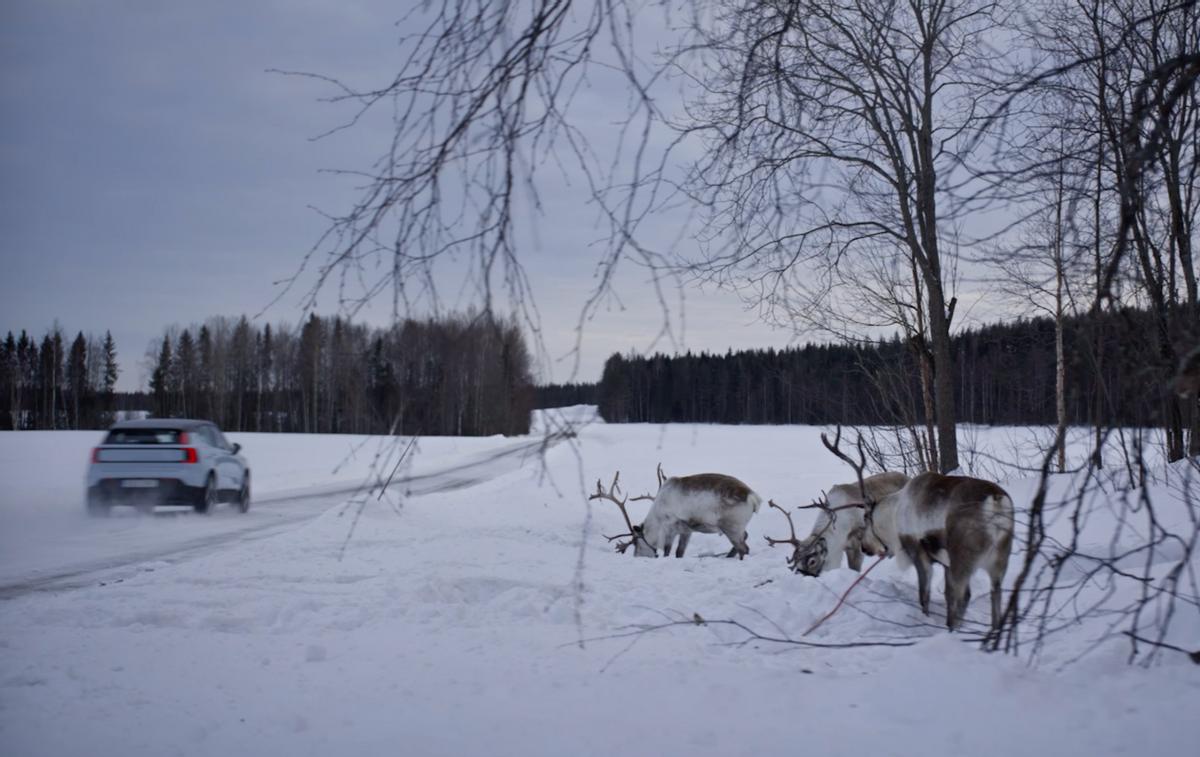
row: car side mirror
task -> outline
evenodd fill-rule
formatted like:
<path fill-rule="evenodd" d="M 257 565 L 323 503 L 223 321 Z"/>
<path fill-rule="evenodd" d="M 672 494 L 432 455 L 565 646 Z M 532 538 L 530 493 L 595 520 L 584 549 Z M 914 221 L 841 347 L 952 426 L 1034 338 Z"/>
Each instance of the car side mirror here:
<path fill-rule="evenodd" d="M 237 454 L 240 451 L 241 447 L 240 443 L 234 443 L 231 450 L 233 454 Z"/>

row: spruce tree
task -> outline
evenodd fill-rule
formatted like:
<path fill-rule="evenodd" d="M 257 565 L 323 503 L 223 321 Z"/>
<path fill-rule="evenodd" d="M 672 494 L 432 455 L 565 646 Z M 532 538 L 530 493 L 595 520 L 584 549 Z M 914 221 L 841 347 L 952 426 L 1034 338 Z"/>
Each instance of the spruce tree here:
<path fill-rule="evenodd" d="M 169 417 L 169 392 L 172 368 L 172 350 L 169 336 L 164 336 L 158 357 L 150 379 L 150 389 L 153 395 L 155 408 L 155 415 L 159 417 Z"/>
<path fill-rule="evenodd" d="M 66 378 L 69 391 L 69 406 L 71 411 L 69 420 L 71 429 L 80 429 L 86 426 L 82 414 L 88 403 L 90 392 L 87 370 L 87 342 L 82 332 L 78 332 L 70 347 L 66 370 Z"/>
<path fill-rule="evenodd" d="M 110 331 L 106 331 L 102 348 L 103 352 L 103 410 L 105 417 L 103 421 L 105 425 L 112 423 L 115 419 L 115 390 L 120 371 L 117 361 L 117 353 L 115 343 Z"/>

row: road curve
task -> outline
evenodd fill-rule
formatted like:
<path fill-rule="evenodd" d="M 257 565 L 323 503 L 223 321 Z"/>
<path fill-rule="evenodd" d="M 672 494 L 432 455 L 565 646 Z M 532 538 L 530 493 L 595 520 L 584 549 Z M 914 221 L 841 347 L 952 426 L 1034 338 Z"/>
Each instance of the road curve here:
<path fill-rule="evenodd" d="M 382 479 L 373 483 L 316 487 L 255 498 L 255 506 L 311 503 L 311 506 L 289 511 L 272 507 L 273 518 L 270 522 L 251 525 L 233 531 L 207 535 L 161 548 L 141 550 L 110 559 L 82 563 L 0 584 L 0 602 L 42 592 L 59 592 L 119 582 L 146 570 L 145 564 L 150 562 L 174 564 L 208 554 L 221 548 L 270 537 L 288 530 L 359 494 L 377 496 L 384 483 Z M 398 477 L 387 484 L 387 490 L 400 492 L 404 496 L 419 496 L 465 488 L 482 483 L 514 469 L 514 461 L 527 459 L 541 454 L 561 441 L 570 437 L 570 433 L 558 433 L 519 443 L 475 457 L 458 464 L 419 475 Z M 167 513 L 163 517 L 206 517 Z"/>

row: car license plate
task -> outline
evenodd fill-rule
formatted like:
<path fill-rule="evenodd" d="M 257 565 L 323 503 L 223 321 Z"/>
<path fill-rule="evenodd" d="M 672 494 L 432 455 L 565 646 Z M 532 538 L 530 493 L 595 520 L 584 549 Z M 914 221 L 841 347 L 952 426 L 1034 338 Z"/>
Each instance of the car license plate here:
<path fill-rule="evenodd" d="M 128 479 L 122 481 L 121 486 L 124 488 L 154 488 L 158 487 L 158 481 L 153 479 Z"/>

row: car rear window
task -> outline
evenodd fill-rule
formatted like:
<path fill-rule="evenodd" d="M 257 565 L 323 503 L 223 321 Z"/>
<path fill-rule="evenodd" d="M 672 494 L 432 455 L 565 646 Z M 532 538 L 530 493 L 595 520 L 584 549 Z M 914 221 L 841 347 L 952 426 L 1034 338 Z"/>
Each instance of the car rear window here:
<path fill-rule="evenodd" d="M 117 429 L 109 432 L 104 444 L 114 445 L 181 444 L 180 437 L 183 431 L 170 429 Z"/>

